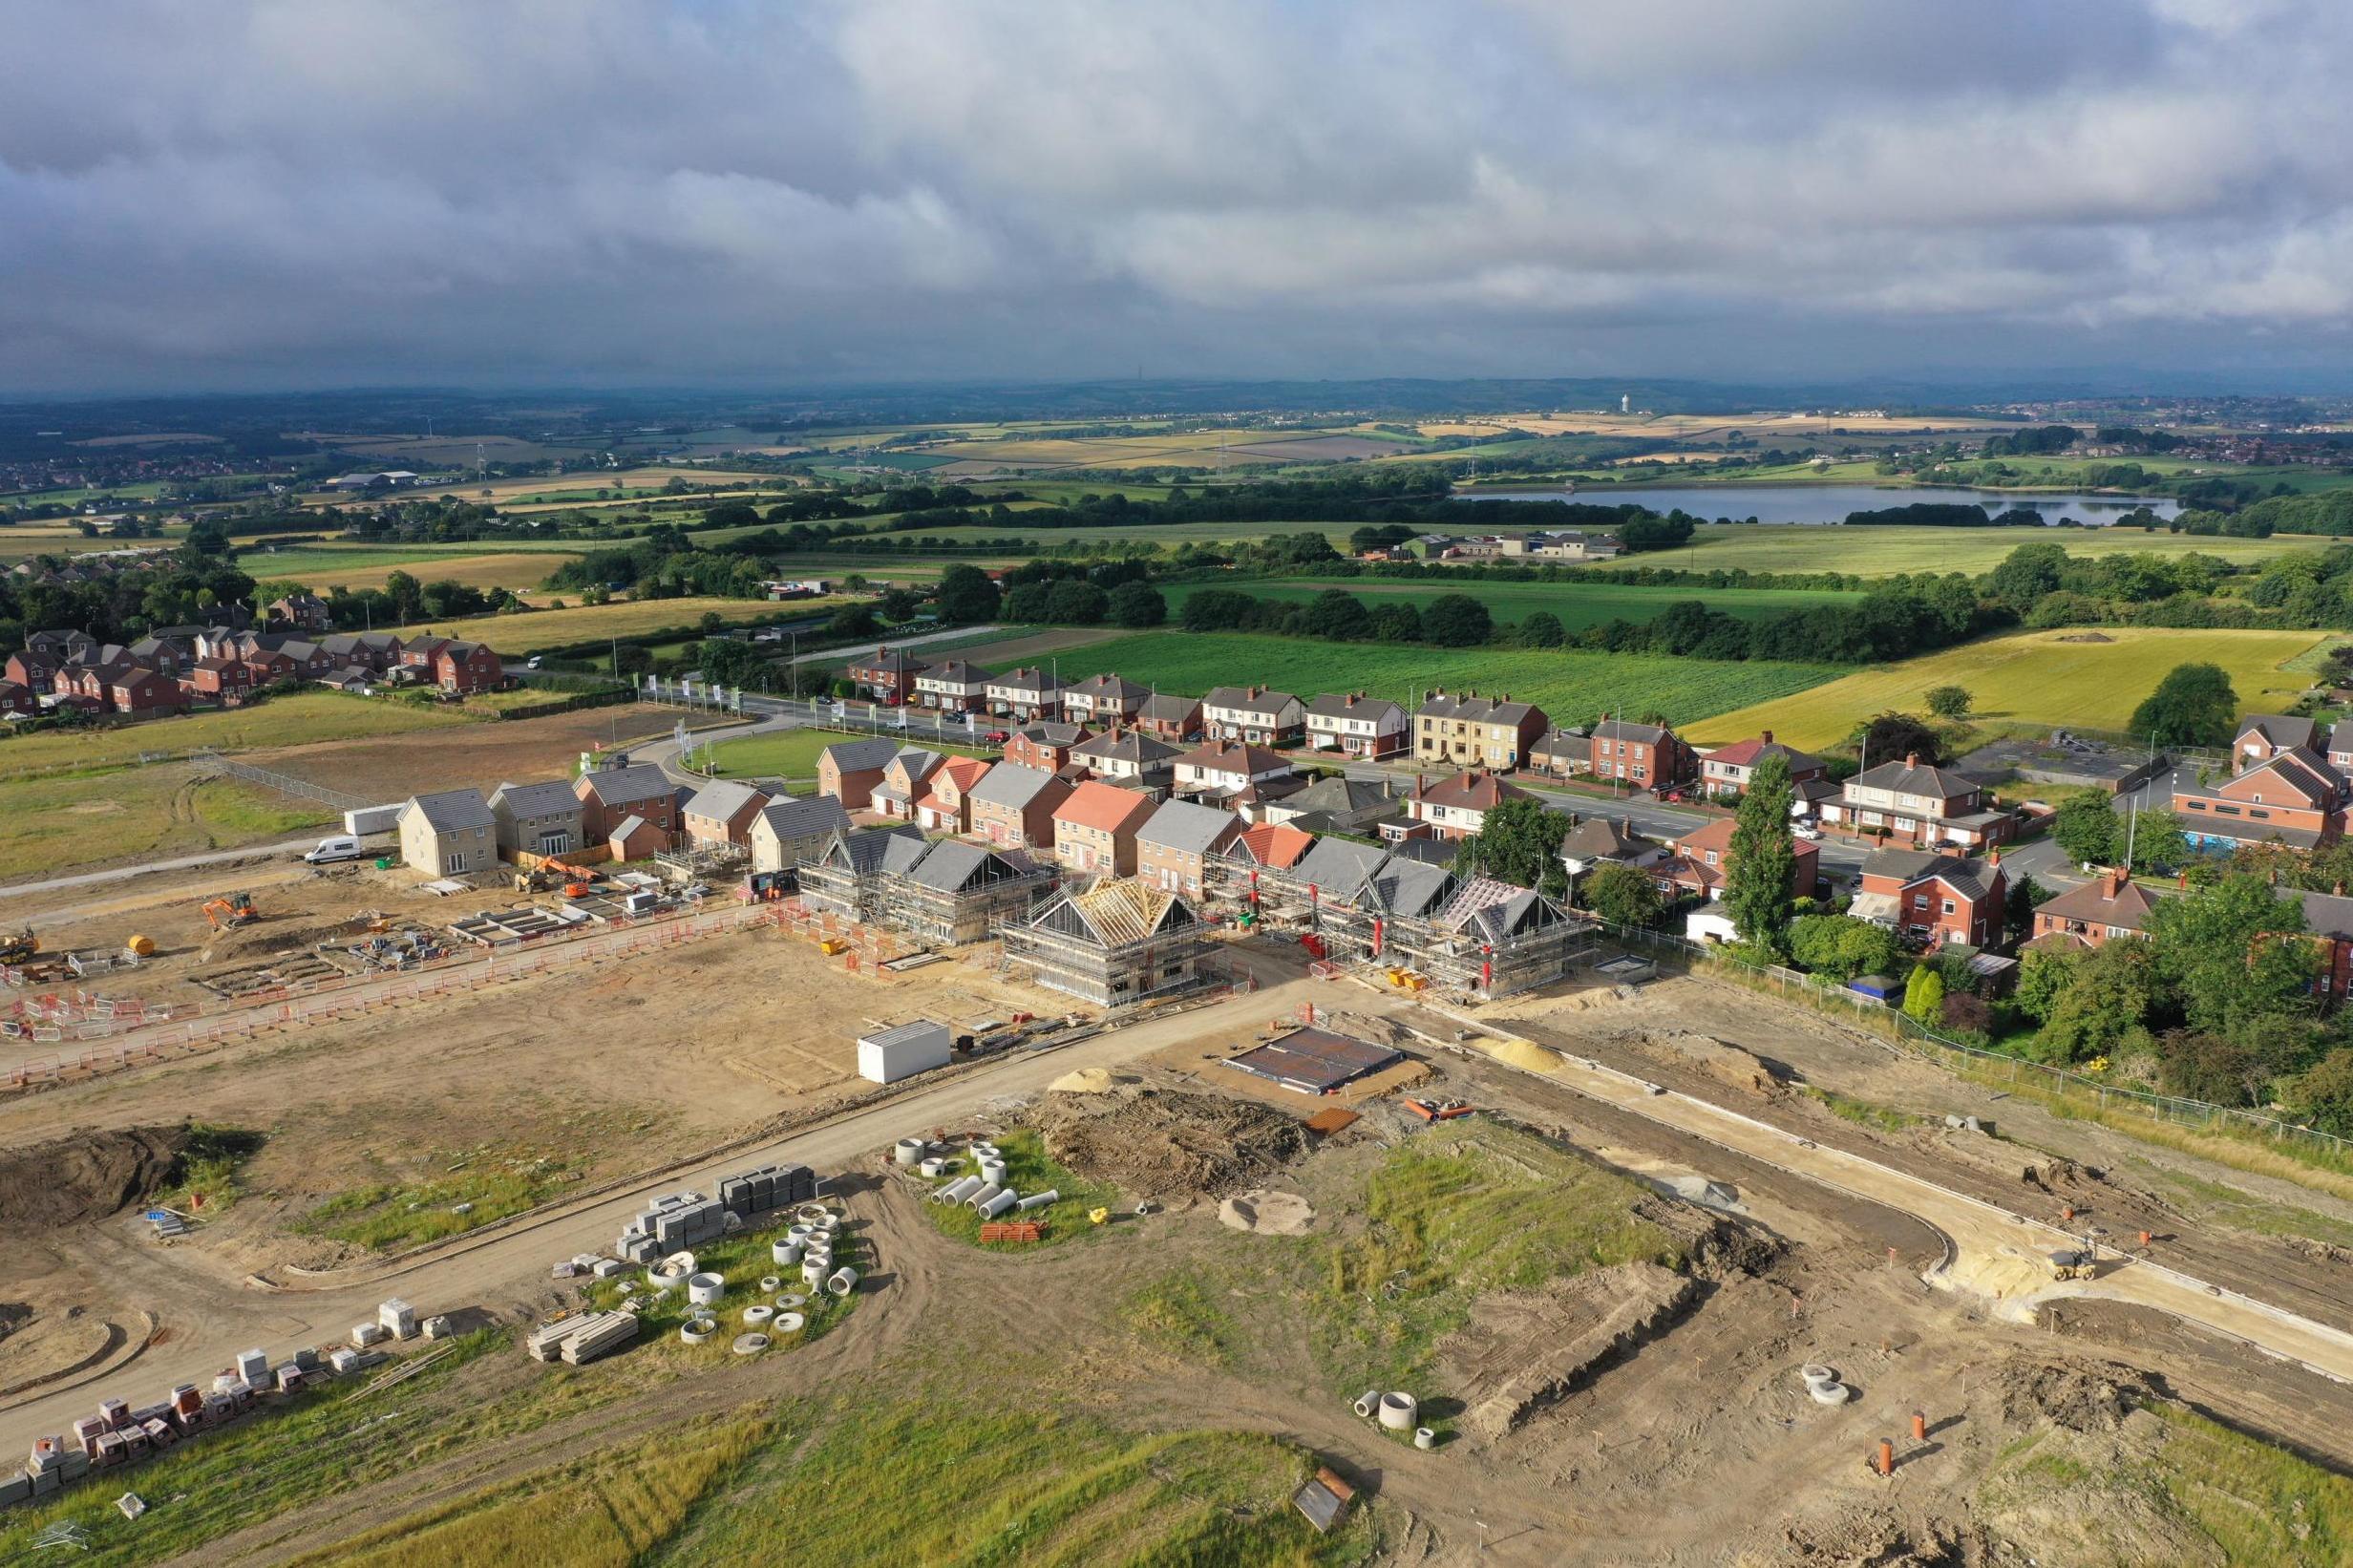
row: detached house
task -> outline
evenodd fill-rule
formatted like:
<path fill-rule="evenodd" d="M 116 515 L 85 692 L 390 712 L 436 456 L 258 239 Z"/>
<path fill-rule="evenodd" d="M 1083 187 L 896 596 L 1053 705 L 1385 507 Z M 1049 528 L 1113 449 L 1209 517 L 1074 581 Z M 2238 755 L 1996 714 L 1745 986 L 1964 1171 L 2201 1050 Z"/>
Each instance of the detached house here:
<path fill-rule="evenodd" d="M 315 595 L 305 590 L 271 602 L 265 608 L 265 622 L 282 629 L 324 633 L 332 626 L 329 606 Z"/>
<path fill-rule="evenodd" d="M 495 820 L 495 839 L 499 854 L 511 859 L 521 854 L 561 858 L 579 850 L 586 841 L 582 831 L 586 809 L 572 784 L 561 779 L 527 783 L 503 782 L 491 795 L 488 805 Z"/>
<path fill-rule="evenodd" d="M 1848 780 L 1839 798 L 1823 802 L 1820 815 L 1825 823 L 1906 843 L 1968 848 L 1985 847 L 2006 842 L 2014 836 L 2017 824 L 2012 814 L 1988 809 L 1983 789 L 1961 774 L 1921 763 L 1915 753 L 1900 762 L 1884 763 Z"/>
<path fill-rule="evenodd" d="M 1509 800 L 1532 798 L 1526 791 L 1509 783 L 1483 768 L 1473 768 L 1448 777 L 1431 786 L 1417 778 L 1413 793 L 1407 799 L 1404 822 L 1383 825 L 1384 837 L 1400 838 L 1412 836 L 1416 828 L 1437 837 L 1458 839 L 1481 832 L 1488 812 Z"/>
<path fill-rule="evenodd" d="M 1664 896 L 1694 896 L 1712 901 L 1722 897 L 1733 864 L 1732 840 L 1737 824 L 1733 818 L 1718 818 L 1678 840 L 1665 859 L 1646 868 Z M 1791 890 L 1793 897 L 1812 897 L 1817 881 L 1819 858 L 1815 843 L 1794 840 Z"/>
<path fill-rule="evenodd" d="M 1197 900 L 1201 897 L 1210 858 L 1224 853 L 1241 837 L 1245 825 L 1235 813 L 1191 802 L 1172 800 L 1160 805 L 1136 834 L 1136 873 L 1148 885 Z"/>
<path fill-rule="evenodd" d="M 914 689 L 917 705 L 947 712 L 984 712 L 987 707 L 986 689 L 991 672 L 961 658 L 952 658 L 926 667 L 915 676 Z"/>
<path fill-rule="evenodd" d="M 447 643 L 435 654 L 432 668 L 434 681 L 445 692 L 460 695 L 499 689 L 505 682 L 503 663 L 498 654 L 485 644 L 459 640 Z"/>
<path fill-rule="evenodd" d="M 1097 725 L 1126 724 L 1136 716 L 1152 694 L 1149 689 L 1106 672 L 1067 687 L 1060 692 L 1063 714 L 1073 721 Z"/>
<path fill-rule="evenodd" d="M 1532 705 L 1511 701 L 1508 693 L 1496 698 L 1481 698 L 1473 691 L 1453 694 L 1438 689 L 1425 692 L 1423 703 L 1414 713 L 1413 747 L 1415 761 L 1453 767 L 1507 771 L 1528 762 L 1534 747 L 1551 728 L 1546 714 Z"/>
<path fill-rule="evenodd" d="M 1892 927 L 1903 938 L 1934 947 L 1953 942 L 1984 949 L 1999 944 L 2003 932 L 2007 879 L 1998 862 L 1964 856 L 1908 849 L 1881 849 L 1867 858 L 1850 913 Z"/>
<path fill-rule="evenodd" d="M 661 837 L 660 847 L 668 847 L 680 828 L 676 788 L 658 766 L 640 764 L 585 772 L 574 782 L 574 792 L 583 803 L 583 842 L 607 842 L 626 820 L 637 819 L 645 830 Z"/>
<path fill-rule="evenodd" d="M 1401 703 L 1367 697 L 1364 692 L 1324 693 L 1307 706 L 1305 720 L 1307 743 L 1316 749 L 1337 751 L 1350 757 L 1374 758 L 1391 755 L 1405 751 L 1410 743 L 1408 718 Z"/>
<path fill-rule="evenodd" d="M 136 667 L 124 670 L 115 676 L 108 689 L 107 699 L 114 711 L 134 717 L 149 717 L 185 710 L 187 698 L 176 679 L 153 670 Z"/>
<path fill-rule="evenodd" d="M 694 791 L 682 811 L 685 835 L 692 848 L 709 851 L 747 848 L 753 823 L 772 799 L 768 795 L 739 781 L 714 780 Z"/>
<path fill-rule="evenodd" d="M 1055 859 L 1066 869 L 1081 873 L 1106 873 L 1121 877 L 1132 876 L 1136 869 L 1137 833 L 1155 809 L 1153 800 L 1145 795 L 1093 779 L 1079 784 L 1053 813 Z"/>
<path fill-rule="evenodd" d="M 2343 828 L 2350 788 L 2345 777 L 2301 748 L 2279 750 L 2265 760 L 2252 762 L 2226 782 L 2209 789 L 2175 787 L 2173 808 L 2192 845 L 2224 847 L 2272 838 L 2303 849 L 2339 837 Z"/>
<path fill-rule="evenodd" d="M 1694 777 L 1698 771 L 1695 753 L 1669 728 L 1605 718 L 1596 724 L 1588 736 L 1589 772 L 1595 776 L 1610 779 L 1635 789 L 1670 789 Z"/>
<path fill-rule="evenodd" d="M 770 800 L 753 820 L 749 837 L 753 870 L 764 874 L 795 868 L 816 859 L 836 837 L 850 834 L 848 816 L 837 799 L 822 796 L 782 796 Z"/>
<path fill-rule="evenodd" d="M 2242 720 L 2232 746 L 2234 772 L 2245 772 L 2272 761 L 2284 754 L 2294 753 L 2316 762 L 2328 754 L 2328 734 L 2312 718 L 2284 715 L 2251 715 Z"/>
<path fill-rule="evenodd" d="M 436 878 L 456 877 L 490 869 L 497 859 L 496 818 L 477 790 L 465 789 L 416 795 L 405 805 L 395 823 L 404 864 Z"/>
<path fill-rule="evenodd" d="M 997 849 L 1049 848 L 1055 844 L 1054 813 L 1071 794 L 1071 785 L 1051 772 L 1010 762 L 997 763 L 968 793 L 972 831 Z"/>
<path fill-rule="evenodd" d="M 255 686 L 256 671 L 243 661 L 215 656 L 199 660 L 181 678 L 181 686 L 191 696 L 200 700 L 233 706 L 243 701 Z"/>
<path fill-rule="evenodd" d="M 1657 843 L 1634 834 L 1629 819 L 1596 816 L 1576 822 L 1563 836 L 1557 852 L 1573 888 L 1582 877 L 1604 863 L 1615 863 L 1644 869 L 1664 857 L 1666 851 Z"/>
<path fill-rule="evenodd" d="M 821 795 L 840 800 L 847 811 L 867 810 L 873 791 L 881 783 L 884 772 L 900 750 L 897 741 L 872 738 L 834 744 L 821 751 L 818 761 L 818 788 Z"/>
<path fill-rule="evenodd" d="M 1238 741 L 1253 746 L 1281 747 L 1301 745 L 1305 737 L 1305 707 L 1297 696 L 1254 685 L 1246 688 L 1221 687 L 1212 689 L 1202 700 L 1203 731 L 1212 740 Z"/>

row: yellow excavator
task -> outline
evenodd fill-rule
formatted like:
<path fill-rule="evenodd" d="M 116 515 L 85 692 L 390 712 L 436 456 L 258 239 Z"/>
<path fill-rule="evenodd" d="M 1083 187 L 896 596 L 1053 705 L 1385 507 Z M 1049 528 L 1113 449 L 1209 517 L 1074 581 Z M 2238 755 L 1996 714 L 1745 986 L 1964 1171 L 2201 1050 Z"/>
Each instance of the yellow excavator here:
<path fill-rule="evenodd" d="M 0 964 L 20 963 L 34 956 L 40 949 L 39 940 L 32 928 L 27 927 L 12 933 L 0 934 Z"/>
<path fill-rule="evenodd" d="M 233 892 L 216 896 L 203 904 L 202 911 L 215 931 L 246 925 L 260 919 L 250 893 Z"/>

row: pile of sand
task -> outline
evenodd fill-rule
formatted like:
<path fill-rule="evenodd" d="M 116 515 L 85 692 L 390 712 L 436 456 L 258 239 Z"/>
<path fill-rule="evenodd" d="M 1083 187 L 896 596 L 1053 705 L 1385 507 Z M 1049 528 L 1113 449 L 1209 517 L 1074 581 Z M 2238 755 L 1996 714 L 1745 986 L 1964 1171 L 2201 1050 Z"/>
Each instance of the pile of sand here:
<path fill-rule="evenodd" d="M 1039 1105 L 1033 1119 L 1050 1157 L 1076 1173 L 1147 1197 L 1219 1197 L 1250 1187 L 1307 1153 L 1307 1134 L 1301 1121 L 1269 1107 L 1221 1097 L 1125 1088 L 1103 1093 L 1049 1096 Z"/>
<path fill-rule="evenodd" d="M 1256 1189 L 1224 1198 L 1219 1209 L 1219 1219 L 1230 1228 L 1251 1233 L 1288 1236 L 1303 1235 L 1311 1229 L 1316 1214 L 1304 1198 L 1297 1194 Z"/>
<path fill-rule="evenodd" d="M 1107 1070 L 1100 1068 L 1085 1068 L 1065 1074 L 1051 1082 L 1049 1087 L 1049 1091 L 1057 1093 L 1089 1094 L 1107 1092 L 1113 1086 L 1113 1077 Z"/>
<path fill-rule="evenodd" d="M 110 1216 L 174 1180 L 189 1135 L 185 1127 L 151 1127 L 92 1134 L 0 1153 L 0 1224 L 35 1228 L 62 1226 Z"/>
<path fill-rule="evenodd" d="M 1496 1039 L 1475 1038 L 1470 1043 L 1495 1059 L 1529 1071 L 1546 1074 L 1558 1072 L 1562 1065 L 1561 1058 L 1553 1051 L 1519 1039 Z"/>

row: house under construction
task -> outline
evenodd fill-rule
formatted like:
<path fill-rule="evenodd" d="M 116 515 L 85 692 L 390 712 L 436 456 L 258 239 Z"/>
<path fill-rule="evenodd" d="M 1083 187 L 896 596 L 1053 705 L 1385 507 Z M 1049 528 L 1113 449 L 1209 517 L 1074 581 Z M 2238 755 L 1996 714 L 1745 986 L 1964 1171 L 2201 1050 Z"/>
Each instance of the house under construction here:
<path fill-rule="evenodd" d="M 1560 980 L 1594 927 L 1590 922 L 1534 892 L 1493 878 L 1461 875 L 1443 865 L 1359 842 L 1325 837 L 1284 874 L 1260 873 L 1250 889 L 1260 928 L 1312 938 L 1323 958 L 1333 964 L 1373 963 L 1447 990 L 1481 997 L 1502 996 Z"/>
<path fill-rule="evenodd" d="M 986 941 L 999 924 L 1025 919 L 1034 901 L 1053 885 L 1053 872 L 1022 855 L 963 840 L 929 841 L 910 828 L 837 835 L 815 861 L 799 869 L 801 900 L 812 909 L 888 926 L 933 943 L 958 944 Z"/>
<path fill-rule="evenodd" d="M 1004 927 L 1005 956 L 1041 985 L 1105 1006 L 1118 1007 L 1188 987 L 1200 977 L 1208 951 L 1203 922 L 1183 899 L 1133 879 L 1104 879 L 1086 891 L 1066 890 L 1052 898 L 1029 920 Z"/>

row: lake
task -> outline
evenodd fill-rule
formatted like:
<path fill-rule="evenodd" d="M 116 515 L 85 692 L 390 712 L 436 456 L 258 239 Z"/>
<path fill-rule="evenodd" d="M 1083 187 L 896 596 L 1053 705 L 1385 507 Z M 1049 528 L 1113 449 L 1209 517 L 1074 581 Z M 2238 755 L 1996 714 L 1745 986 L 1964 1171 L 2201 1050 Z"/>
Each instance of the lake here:
<path fill-rule="evenodd" d="M 1977 503 L 1998 512 L 2013 507 L 2031 507 L 2047 521 L 2102 526 L 2145 504 L 2161 519 L 2171 519 L 2182 508 L 2173 498 L 2056 493 L 1980 490 L 1954 486 L 1884 487 L 1851 484 L 1805 485 L 1725 485 L 1703 486 L 1582 486 L 1572 494 L 1558 489 L 1476 491 L 1456 497 L 1468 500 L 1560 500 L 1605 505 L 1635 503 L 1664 514 L 1679 508 L 1697 518 L 1774 524 L 1812 524 L 1842 521 L 1849 513 L 1919 503 Z"/>

